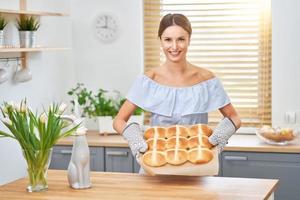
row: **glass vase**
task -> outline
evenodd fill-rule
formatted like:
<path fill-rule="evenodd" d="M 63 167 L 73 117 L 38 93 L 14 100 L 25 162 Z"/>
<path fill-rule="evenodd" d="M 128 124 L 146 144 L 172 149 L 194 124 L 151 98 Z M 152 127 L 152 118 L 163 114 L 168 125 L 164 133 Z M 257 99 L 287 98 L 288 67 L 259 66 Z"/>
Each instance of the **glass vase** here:
<path fill-rule="evenodd" d="M 36 192 L 45 191 L 48 189 L 47 178 L 47 170 L 48 170 L 51 159 L 52 153 L 52 147 L 51 149 L 41 150 L 24 150 L 23 148 L 23 155 L 27 163 L 27 168 L 29 183 L 27 187 L 27 191 L 30 192 Z"/>

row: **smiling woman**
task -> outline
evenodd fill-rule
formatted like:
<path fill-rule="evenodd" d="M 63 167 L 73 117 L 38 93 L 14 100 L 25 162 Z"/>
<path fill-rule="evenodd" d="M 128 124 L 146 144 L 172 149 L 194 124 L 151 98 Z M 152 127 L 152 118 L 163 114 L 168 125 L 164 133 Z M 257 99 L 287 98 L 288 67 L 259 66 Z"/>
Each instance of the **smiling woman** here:
<path fill-rule="evenodd" d="M 234 1 L 226 0 L 148 0 L 144 0 L 144 39 L 145 71 L 150 71 L 165 62 L 165 58 L 163 50 L 160 46 L 160 40 L 157 40 L 157 25 L 162 17 L 169 13 L 179 13 L 183 14 L 190 20 L 193 31 L 190 42 L 187 58 L 193 64 L 208 69 L 221 79 L 228 94 L 239 113 L 243 121 L 243 126 L 253 127 L 257 127 L 263 124 L 271 124 L 271 36 L 271 29 L 270 0 L 238 0 Z M 221 116 L 218 112 L 211 112 L 209 115 L 209 125 L 216 126 Z"/>
<path fill-rule="evenodd" d="M 165 55 L 165 61 L 154 69 L 138 77 L 129 92 L 124 103 L 120 109 L 114 121 L 114 127 L 117 132 L 122 134 L 128 142 L 134 156 L 139 157 L 139 154 L 147 150 L 147 144 L 142 135 L 141 129 L 137 123 L 127 123 L 129 118 L 135 110 L 139 107 L 151 113 L 151 126 L 190 125 L 208 123 L 207 113 L 218 110 L 224 117 L 218 124 L 214 131 L 208 139 L 212 146 L 216 146 L 218 152 L 221 152 L 229 139 L 241 125 L 240 119 L 222 85 L 221 81 L 210 71 L 204 68 L 192 64 L 186 59 L 192 31 L 191 25 L 187 17 L 181 14 L 167 14 L 161 19 L 158 32 L 158 37 L 160 40 L 161 47 Z"/>

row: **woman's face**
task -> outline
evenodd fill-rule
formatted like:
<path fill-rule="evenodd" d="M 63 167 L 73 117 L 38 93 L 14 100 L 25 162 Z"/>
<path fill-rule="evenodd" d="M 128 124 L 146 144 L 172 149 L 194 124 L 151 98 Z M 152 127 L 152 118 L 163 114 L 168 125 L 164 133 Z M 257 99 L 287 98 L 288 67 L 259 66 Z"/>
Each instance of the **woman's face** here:
<path fill-rule="evenodd" d="M 190 41 L 190 37 L 187 31 L 186 31 L 181 27 L 176 25 L 172 25 L 165 29 L 161 36 L 161 46 L 166 56 L 167 60 L 169 60 L 173 62 L 179 62 L 186 59 L 186 55 Z"/>

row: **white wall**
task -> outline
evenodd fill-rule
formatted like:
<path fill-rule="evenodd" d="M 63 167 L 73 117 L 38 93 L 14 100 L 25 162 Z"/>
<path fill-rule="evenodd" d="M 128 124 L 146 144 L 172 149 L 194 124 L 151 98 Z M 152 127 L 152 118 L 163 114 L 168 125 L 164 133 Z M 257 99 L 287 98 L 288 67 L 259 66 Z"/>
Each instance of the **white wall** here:
<path fill-rule="evenodd" d="M 111 90 L 119 90 L 125 95 L 137 75 L 143 71 L 143 9 L 142 11 L 143 1 L 139 0 L 123 1 L 125 0 L 91 0 L 87 1 L 77 0 L 72 0 L 72 20 L 74 56 L 74 62 L 76 67 L 77 81 L 85 84 L 89 89 L 96 90 L 100 88 Z M 97 40 L 95 36 L 94 21 L 96 16 L 101 13 L 110 13 L 114 15 L 118 18 L 120 26 L 120 34 L 116 41 L 110 44 L 104 44 Z"/>
<path fill-rule="evenodd" d="M 281 124 L 285 122 L 284 117 L 286 111 L 300 111 L 300 58 L 299 54 L 300 50 L 300 30 L 299 26 L 300 22 L 300 15 L 299 11 L 300 5 L 300 1 L 296 0 L 272 0 L 272 121 L 273 125 Z M 300 112 L 298 112 L 297 119 L 298 126 L 300 123 Z"/>
<path fill-rule="evenodd" d="M 28 65 L 31 70 L 34 78 L 28 82 L 15 84 L 12 80 L 13 73 L 17 62 L 10 62 L 10 67 L 8 69 L 10 78 L 7 82 L 0 84 L 0 104 L 4 101 L 18 101 L 26 97 L 32 108 L 37 109 L 41 109 L 42 105 L 47 106 L 53 101 L 60 102 L 66 98 L 66 91 L 74 85 L 75 81 L 75 74 L 73 68 L 71 56 L 71 50 L 65 51 L 49 51 L 34 53 L 30 53 L 28 57 Z M 6 138 L 0 138 L 0 185 L 24 176 L 26 173 L 26 165 L 21 153 L 18 143 Z M 41 26 L 38 32 L 38 44 L 45 46 L 71 47 L 71 19 L 67 17 L 41 17 Z M 27 0 L 28 10 L 33 10 L 61 12 L 70 12 L 70 0 L 42 0 Z M 15 26 L 15 15 L 4 15 L 10 20 L 10 24 L 5 28 L 6 37 L 5 44 L 18 44 L 18 32 Z M 13 9 L 18 9 L 18 0 L 0 0 L 0 8 Z M 20 55 L 17 53 L 9 54 L 7 53 L 0 53 L 0 57 L 13 57 Z M 4 128 L 2 123 L 0 123 L 0 129 L 3 130 Z M 1 66 L 5 63 L 0 63 Z"/>
<path fill-rule="evenodd" d="M 73 50 L 67 51 L 43 52 L 30 54 L 28 63 L 33 74 L 33 80 L 26 83 L 16 84 L 10 80 L 0 85 L 0 102 L 13 100 L 17 101 L 25 97 L 27 98 L 33 108 L 41 108 L 42 105 L 46 105 L 53 101 L 60 101 L 67 98 L 66 91 L 75 85 L 76 82 L 83 82 L 89 89 L 96 90 L 100 88 L 111 90 L 115 89 L 120 91 L 125 95 L 129 87 L 138 74 L 142 72 L 143 64 L 143 45 L 142 41 L 143 35 L 142 22 L 143 24 L 142 5 L 143 1 L 137 0 L 128 1 L 118 0 L 104 1 L 106 0 L 91 0 L 87 1 L 73 0 L 27 0 L 29 10 L 37 10 L 72 13 L 70 17 L 41 17 L 42 25 L 38 34 L 38 44 L 42 45 L 46 45 L 67 47 L 71 46 Z M 1 138 L 0 143 L 0 185 L 24 176 L 26 173 L 26 165 L 24 161 L 19 147 L 17 143 L 11 140 Z M 115 14 L 118 18 L 120 23 L 120 36 L 114 43 L 108 44 L 101 44 L 94 36 L 93 21 L 96 15 L 103 12 Z M 6 44 L 18 44 L 18 33 L 14 26 L 14 22 L 11 22 L 7 28 Z M 13 9 L 18 9 L 18 0 L 0 0 L 0 8 Z M 1 54 L 0 57 L 15 56 L 19 54 Z M 12 76 L 14 62 L 9 69 L 11 78 Z M 15 16 L 8 16 L 11 21 L 15 20 Z M 0 125 L 1 131 L 4 127 Z"/>

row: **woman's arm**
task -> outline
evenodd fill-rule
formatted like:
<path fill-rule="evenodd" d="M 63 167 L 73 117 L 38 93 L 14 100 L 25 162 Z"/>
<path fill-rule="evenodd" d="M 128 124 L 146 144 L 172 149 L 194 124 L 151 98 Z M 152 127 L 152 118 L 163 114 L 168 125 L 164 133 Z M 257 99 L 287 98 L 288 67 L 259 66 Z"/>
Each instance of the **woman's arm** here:
<path fill-rule="evenodd" d="M 231 120 L 234 124 L 236 128 L 236 130 L 240 128 L 241 124 L 241 120 L 238 114 L 232 104 L 231 103 L 227 105 L 219 109 L 219 110 L 222 114 L 223 116 L 228 118 L 231 119 Z"/>
<path fill-rule="evenodd" d="M 209 142 L 214 145 L 217 145 L 217 148 L 220 154 L 222 152 L 228 141 L 228 140 L 236 131 L 241 126 L 241 122 L 240 118 L 231 103 L 227 105 L 219 109 L 221 113 L 222 113 L 224 117 L 218 124 L 214 130 L 212 135 L 209 138 Z"/>
<path fill-rule="evenodd" d="M 126 124 L 130 117 L 133 113 L 137 107 L 136 105 L 127 100 L 126 100 L 121 107 L 118 113 L 114 119 L 113 122 L 113 127 L 117 132 L 121 134 L 126 126 L 128 124 Z"/>
<path fill-rule="evenodd" d="M 130 117 L 137 107 L 136 105 L 127 100 L 126 100 L 121 107 L 117 115 L 114 119 L 113 124 L 113 128 L 127 140 L 130 148 L 134 156 L 139 156 L 139 153 L 145 152 L 148 148 L 148 146 L 145 140 L 144 140 L 142 132 L 139 124 L 135 123 L 131 123 L 127 125 L 127 122 Z"/>

